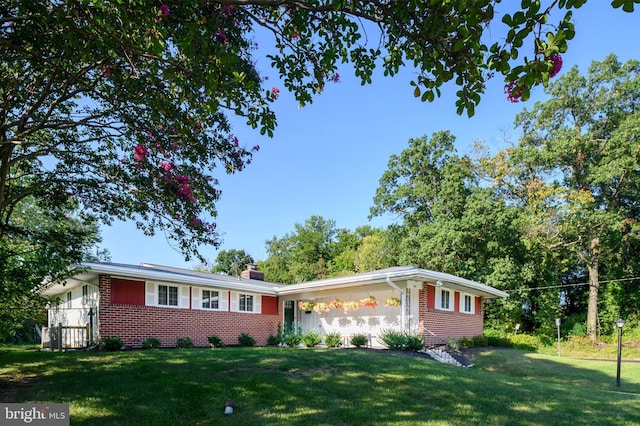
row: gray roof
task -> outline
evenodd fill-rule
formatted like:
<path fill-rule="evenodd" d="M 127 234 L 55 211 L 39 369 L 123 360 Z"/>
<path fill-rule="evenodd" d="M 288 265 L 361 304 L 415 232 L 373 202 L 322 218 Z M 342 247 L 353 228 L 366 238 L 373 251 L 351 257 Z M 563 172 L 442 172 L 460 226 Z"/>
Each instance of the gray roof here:
<path fill-rule="evenodd" d="M 374 285 L 391 281 L 392 283 L 412 281 L 423 282 L 480 295 L 486 298 L 507 297 L 507 293 L 484 284 L 452 275 L 409 266 L 395 267 L 357 274 L 312 281 L 291 285 L 287 285 L 251 279 L 239 278 L 225 275 L 174 267 L 144 263 L 137 265 L 101 262 L 85 262 L 75 267 L 80 272 L 67 281 L 81 283 L 92 281 L 101 274 L 146 280 L 188 284 L 197 286 L 216 287 L 222 287 L 231 290 L 244 291 L 270 295 L 292 295 L 305 292 L 326 290 L 350 287 Z M 52 295 L 63 291 L 61 285 L 56 285 L 42 293 L 46 295 Z"/>

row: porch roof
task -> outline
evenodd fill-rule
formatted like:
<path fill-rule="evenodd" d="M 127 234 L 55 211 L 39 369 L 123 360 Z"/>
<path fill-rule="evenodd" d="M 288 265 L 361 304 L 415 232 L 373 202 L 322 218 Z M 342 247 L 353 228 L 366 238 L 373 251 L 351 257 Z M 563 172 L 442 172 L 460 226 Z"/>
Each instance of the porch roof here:
<path fill-rule="evenodd" d="M 401 287 L 406 287 L 408 281 L 416 281 L 438 286 L 441 285 L 447 288 L 467 292 L 487 298 L 508 297 L 507 293 L 487 285 L 450 274 L 423 269 L 412 266 L 390 268 L 359 274 L 312 281 L 278 287 L 276 291 L 278 295 L 293 295 L 304 292 L 373 285 L 386 283 L 388 279 Z"/>

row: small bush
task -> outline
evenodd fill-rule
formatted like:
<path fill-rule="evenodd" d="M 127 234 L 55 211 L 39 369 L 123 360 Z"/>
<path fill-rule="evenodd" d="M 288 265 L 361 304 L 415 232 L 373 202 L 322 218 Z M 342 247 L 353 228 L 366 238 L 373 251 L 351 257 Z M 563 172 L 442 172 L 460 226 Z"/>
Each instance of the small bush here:
<path fill-rule="evenodd" d="M 322 336 L 318 333 L 315 331 L 311 331 L 303 335 L 301 340 L 304 346 L 307 347 L 313 347 L 321 343 L 322 341 Z"/>
<path fill-rule="evenodd" d="M 482 335 L 476 335 L 478 336 L 474 336 L 473 339 L 474 346 L 480 347 L 484 347 L 488 346 L 488 338 Z"/>
<path fill-rule="evenodd" d="M 407 335 L 406 338 L 406 344 L 405 349 L 411 351 L 419 351 L 423 349 L 425 345 L 424 346 L 424 341 L 423 337 L 417 334 L 412 334 L 414 335 Z"/>
<path fill-rule="evenodd" d="M 100 349 L 104 351 L 120 351 L 124 345 L 122 340 L 120 337 L 111 336 L 105 337 L 101 339 L 100 345 Z"/>
<path fill-rule="evenodd" d="M 330 333 L 325 336 L 325 344 L 326 346 L 331 348 L 338 347 L 341 345 L 341 337 L 340 333 L 336 332 L 332 333 Z"/>
<path fill-rule="evenodd" d="M 208 336 L 207 339 L 212 349 L 213 348 L 219 348 L 224 347 L 224 344 L 219 336 L 215 335 L 211 335 L 213 336 Z"/>
<path fill-rule="evenodd" d="M 368 336 L 364 334 L 357 334 L 351 337 L 351 344 L 357 347 L 358 348 L 365 346 L 367 346 L 368 342 Z"/>
<path fill-rule="evenodd" d="M 402 350 L 406 347 L 407 343 L 407 337 L 404 333 L 392 330 L 382 332 L 379 338 L 385 346 L 391 350 Z"/>
<path fill-rule="evenodd" d="M 471 338 L 466 337 L 462 337 L 459 342 L 459 347 L 465 349 L 474 347 L 474 340 Z"/>
<path fill-rule="evenodd" d="M 511 337 L 510 339 L 513 347 L 517 349 L 520 349 L 534 351 L 541 345 L 537 337 L 535 336 L 524 334 L 518 334 Z"/>
<path fill-rule="evenodd" d="M 149 337 L 142 342 L 142 348 L 145 349 L 157 349 L 159 348 L 161 343 L 159 339 L 153 337 Z"/>
<path fill-rule="evenodd" d="M 238 342 L 240 346 L 247 347 L 251 347 L 255 346 L 256 342 L 254 338 L 250 335 L 247 333 L 241 333 L 238 337 Z"/>
<path fill-rule="evenodd" d="M 276 336 L 272 334 L 270 334 L 267 339 L 267 345 L 270 346 L 278 346 L 280 343 L 280 339 Z"/>
<path fill-rule="evenodd" d="M 179 348 L 189 348 L 193 347 L 193 343 L 190 337 L 178 337 L 176 341 L 176 346 Z"/>
<path fill-rule="evenodd" d="M 284 335 L 284 341 L 287 346 L 292 347 L 297 347 L 301 342 L 301 336 L 297 334 L 293 333 L 289 333 Z"/>

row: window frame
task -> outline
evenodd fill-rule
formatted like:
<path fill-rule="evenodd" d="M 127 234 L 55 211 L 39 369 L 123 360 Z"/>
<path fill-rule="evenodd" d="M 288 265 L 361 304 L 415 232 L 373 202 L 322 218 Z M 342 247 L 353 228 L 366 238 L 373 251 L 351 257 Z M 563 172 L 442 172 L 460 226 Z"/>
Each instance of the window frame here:
<path fill-rule="evenodd" d="M 460 303 L 459 310 L 461 313 L 470 314 L 475 314 L 475 295 L 474 295 L 467 293 L 461 293 L 460 298 Z M 469 298 L 469 309 L 466 309 L 466 299 Z"/>
<path fill-rule="evenodd" d="M 172 307 L 176 308 L 180 307 L 179 286 L 167 284 L 157 284 L 157 302 L 158 306 L 167 307 Z M 175 293 L 175 304 L 171 304 L 174 294 L 171 293 Z M 165 288 L 166 294 L 162 296 L 163 287 Z"/>
<path fill-rule="evenodd" d="M 447 288 L 441 287 L 436 287 L 436 293 L 435 308 L 442 311 L 453 312 L 454 310 L 455 298 L 455 294 L 453 290 Z M 443 303 L 446 299 L 447 307 L 443 306 Z M 447 293 L 447 297 L 443 298 L 443 293 Z"/>
<path fill-rule="evenodd" d="M 200 303 L 201 309 L 208 310 L 220 310 L 220 300 L 221 296 L 220 291 L 213 289 L 201 289 L 201 296 Z M 205 292 L 209 293 L 207 300 L 208 306 L 204 306 L 205 302 Z M 214 302 L 214 296 L 215 298 L 215 302 L 216 306 L 214 307 L 212 306 Z M 215 293 L 215 296 L 212 294 Z"/>

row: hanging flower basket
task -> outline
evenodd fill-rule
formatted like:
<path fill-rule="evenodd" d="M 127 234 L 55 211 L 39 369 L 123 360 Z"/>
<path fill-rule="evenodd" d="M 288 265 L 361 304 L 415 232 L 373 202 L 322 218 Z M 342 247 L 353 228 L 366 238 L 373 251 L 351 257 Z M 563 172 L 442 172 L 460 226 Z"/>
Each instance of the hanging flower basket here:
<path fill-rule="evenodd" d="M 346 314 L 348 311 L 357 310 L 359 307 L 359 303 L 354 301 L 346 301 L 348 302 L 343 302 L 343 309 Z"/>
<path fill-rule="evenodd" d="M 343 308 L 343 302 L 338 299 L 334 299 L 328 304 L 329 309 L 335 309 L 342 310 Z"/>
<path fill-rule="evenodd" d="M 385 306 L 395 307 L 396 306 L 400 306 L 401 304 L 401 300 L 398 298 L 394 297 L 390 297 L 385 300 Z"/>
<path fill-rule="evenodd" d="M 374 296 L 370 296 L 360 300 L 358 303 L 360 307 L 369 307 L 374 308 L 379 305 Z"/>
<path fill-rule="evenodd" d="M 315 305 L 313 308 L 314 311 L 318 313 L 324 313 L 329 311 L 330 309 L 331 311 L 330 305 L 326 303 L 321 302 L 316 304 Z"/>
<path fill-rule="evenodd" d="M 299 308 L 302 310 L 306 311 L 310 311 L 314 308 L 315 304 L 314 302 L 308 301 L 300 301 L 298 304 Z"/>

